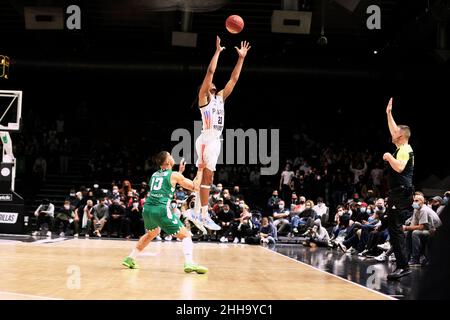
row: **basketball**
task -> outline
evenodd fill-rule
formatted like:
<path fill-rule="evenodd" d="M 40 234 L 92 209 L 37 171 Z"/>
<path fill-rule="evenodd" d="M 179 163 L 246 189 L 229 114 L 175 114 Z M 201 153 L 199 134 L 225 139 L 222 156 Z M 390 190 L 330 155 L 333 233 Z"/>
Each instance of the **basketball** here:
<path fill-rule="evenodd" d="M 244 20 L 238 15 L 230 15 L 226 20 L 226 28 L 230 33 L 235 34 L 239 33 L 243 30 L 244 26 Z"/>

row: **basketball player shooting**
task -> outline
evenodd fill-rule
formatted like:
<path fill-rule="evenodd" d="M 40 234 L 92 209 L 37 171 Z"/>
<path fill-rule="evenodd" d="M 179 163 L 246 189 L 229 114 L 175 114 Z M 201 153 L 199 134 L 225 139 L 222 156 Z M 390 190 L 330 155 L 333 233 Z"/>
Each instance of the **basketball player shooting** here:
<path fill-rule="evenodd" d="M 221 147 L 220 137 L 224 127 L 225 114 L 224 107 L 224 102 L 231 94 L 239 78 L 245 57 L 248 51 L 251 47 L 247 41 L 241 41 L 240 48 L 235 47 L 238 54 L 238 59 L 230 78 L 223 90 L 218 91 L 213 82 L 214 75 L 220 54 L 226 48 L 221 46 L 221 40 L 217 35 L 216 42 L 216 50 L 208 67 L 207 72 L 199 91 L 198 100 L 198 104 L 202 119 L 202 130 L 201 134 L 196 141 L 196 150 L 198 158 L 197 163 L 197 168 L 201 162 L 205 163 L 200 189 L 200 196 L 196 202 L 195 213 L 201 212 L 201 217 L 193 217 L 193 223 L 203 231 L 205 226 L 211 230 L 220 230 L 220 226 L 214 223 L 208 213 L 208 199 Z"/>

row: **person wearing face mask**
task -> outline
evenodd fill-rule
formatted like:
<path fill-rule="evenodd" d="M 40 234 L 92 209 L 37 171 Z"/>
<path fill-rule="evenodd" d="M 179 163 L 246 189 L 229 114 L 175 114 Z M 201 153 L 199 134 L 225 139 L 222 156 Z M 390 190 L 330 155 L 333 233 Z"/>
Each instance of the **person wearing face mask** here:
<path fill-rule="evenodd" d="M 433 217 L 435 212 L 425 204 L 425 200 L 422 195 L 416 194 L 413 201 L 412 206 L 414 210 L 410 225 L 404 225 L 403 229 L 407 234 L 406 238 L 407 252 L 411 259 L 409 262 L 409 266 L 421 266 L 420 258 L 425 244 L 429 238 L 431 233 L 432 232 L 441 225 L 439 217 L 434 222 Z"/>
<path fill-rule="evenodd" d="M 224 203 L 223 198 L 218 198 L 217 203 L 216 202 L 212 208 L 212 210 L 216 215 L 217 217 L 218 212 L 223 209 Z"/>
<path fill-rule="evenodd" d="M 273 225 L 276 229 L 277 227 L 277 234 L 282 234 L 285 230 L 290 228 L 291 224 L 289 220 L 290 213 L 288 209 L 285 208 L 285 201 L 281 200 L 278 205 L 278 209 L 275 210 L 273 214 L 273 220 L 274 218 Z"/>
<path fill-rule="evenodd" d="M 233 222 L 236 217 L 235 214 L 230 208 L 227 204 L 225 204 L 222 209 L 223 210 L 220 210 L 217 216 L 219 224 L 222 228 L 220 233 L 219 236 L 221 236 L 220 241 L 220 242 L 225 243 L 223 242 L 228 242 L 228 238 L 233 229 Z"/>
<path fill-rule="evenodd" d="M 115 185 L 112 188 L 111 192 L 109 196 L 109 198 L 113 200 L 113 201 L 120 198 L 120 194 L 119 187 Z"/>
<path fill-rule="evenodd" d="M 106 204 L 106 198 L 101 198 L 98 204 L 94 205 L 93 209 L 94 221 L 94 226 L 95 230 L 94 232 L 97 237 L 101 237 L 101 233 L 105 225 L 109 219 L 109 209 L 107 205 Z"/>
<path fill-rule="evenodd" d="M 124 226 L 125 217 L 125 213 L 126 209 L 124 204 L 120 202 L 120 198 L 116 198 L 113 202 L 109 207 L 108 213 L 110 218 L 108 222 L 108 237 L 111 237 L 115 232 L 117 237 L 121 237 L 124 229 L 128 231 L 126 226 Z M 125 235 L 128 236 L 128 234 Z"/>
<path fill-rule="evenodd" d="M 181 213 L 185 220 L 184 224 L 189 231 L 191 230 L 191 224 L 188 222 L 193 222 L 193 223 L 197 229 L 201 231 L 203 235 L 204 236 L 208 234 L 208 233 L 205 227 L 201 224 L 195 224 L 194 221 L 196 221 L 197 220 L 192 217 L 195 215 L 195 204 L 196 198 L 195 194 L 191 194 L 186 200 L 184 205 L 182 206 Z"/>
<path fill-rule="evenodd" d="M 170 210 L 172 214 L 173 215 L 177 216 L 180 220 L 181 216 L 181 211 L 178 209 L 176 200 L 172 200 L 170 204 Z M 165 235 L 164 240 L 166 241 L 170 241 L 173 239 L 172 235 L 168 234 L 169 235 Z M 165 234 L 163 230 L 161 233 Z"/>
<path fill-rule="evenodd" d="M 141 206 L 138 198 L 134 198 L 131 206 L 128 206 L 126 210 L 126 222 L 124 226 L 125 230 L 125 234 L 127 235 L 127 238 L 138 238 L 145 233 L 143 217 L 142 216 L 142 206 Z"/>
<path fill-rule="evenodd" d="M 329 210 L 329 209 L 323 201 L 323 198 L 319 197 L 317 199 L 317 203 L 313 208 L 313 209 L 316 213 L 318 217 L 320 217 L 322 224 L 325 222 L 328 222 Z"/>
<path fill-rule="evenodd" d="M 81 231 L 85 232 L 85 236 L 87 239 L 90 235 L 92 225 L 93 215 L 93 201 L 91 200 L 87 200 L 85 205 L 86 206 L 77 208 L 75 211 L 74 223 L 75 231 L 74 237 L 78 237 Z"/>
<path fill-rule="evenodd" d="M 385 153 L 382 159 L 388 163 L 388 184 L 389 188 L 388 209 L 388 227 L 390 238 L 390 242 L 393 248 L 396 260 L 396 270 L 387 276 L 388 280 L 396 280 L 411 273 L 408 262 L 405 245 L 405 235 L 402 226 L 406 213 L 410 211 L 414 189 L 413 185 L 414 159 L 414 153 L 412 148 L 409 144 L 409 139 L 411 135 L 411 131 L 409 127 L 405 125 L 397 125 L 392 114 L 392 105 L 393 99 L 391 98 L 386 109 L 387 119 L 389 130 L 392 138 L 392 142 L 396 147 L 395 154 Z"/>
<path fill-rule="evenodd" d="M 437 213 L 437 215 L 440 215 L 442 211 L 445 207 L 444 203 L 443 205 L 444 200 L 440 196 L 436 196 L 431 199 L 431 209 L 432 207 L 433 211 Z"/>
<path fill-rule="evenodd" d="M 274 190 L 272 193 L 272 195 L 269 199 L 267 203 L 268 208 L 269 210 L 268 214 L 271 215 L 273 214 L 274 210 L 276 210 L 278 207 L 281 200 L 278 195 L 278 190 Z"/>
<path fill-rule="evenodd" d="M 70 224 L 75 215 L 73 209 L 70 204 L 70 200 L 65 200 L 62 208 L 58 209 L 56 215 L 54 228 L 55 232 L 59 232 L 61 230 L 61 232 L 59 234 L 60 237 L 64 237 L 67 232 L 68 227 Z M 62 225 L 62 229 L 61 229 L 61 225 Z"/>

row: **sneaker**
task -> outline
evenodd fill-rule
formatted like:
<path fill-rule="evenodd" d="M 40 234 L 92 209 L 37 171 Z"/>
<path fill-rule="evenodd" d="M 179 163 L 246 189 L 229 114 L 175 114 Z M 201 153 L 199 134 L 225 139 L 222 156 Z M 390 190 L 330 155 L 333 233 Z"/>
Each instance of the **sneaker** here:
<path fill-rule="evenodd" d="M 380 245 L 377 245 L 378 248 L 385 251 L 388 251 L 391 247 L 390 243 L 387 240 L 386 242 Z"/>
<path fill-rule="evenodd" d="M 222 228 L 218 225 L 208 216 L 206 219 L 203 219 L 203 225 L 207 228 L 211 230 L 216 230 L 216 231 L 221 229 Z"/>
<path fill-rule="evenodd" d="M 122 261 L 122 265 L 128 268 L 133 269 L 138 269 L 139 267 L 133 258 L 129 257 L 127 257 Z"/>
<path fill-rule="evenodd" d="M 77 233 L 73 235 L 74 238 L 78 238 L 79 236 L 79 234 Z"/>
<path fill-rule="evenodd" d="M 163 239 L 166 241 L 171 241 L 172 240 L 172 236 L 170 235 L 167 236 Z"/>
<path fill-rule="evenodd" d="M 207 229 L 206 231 L 205 227 L 202 222 L 198 217 L 194 216 L 191 214 L 187 214 L 187 219 L 195 225 L 203 234 L 207 234 Z"/>
<path fill-rule="evenodd" d="M 384 252 L 374 258 L 377 261 L 382 262 L 386 261 L 386 253 Z"/>
<path fill-rule="evenodd" d="M 40 234 L 39 233 L 38 231 L 34 231 L 33 233 L 32 231 L 32 236 L 36 236 Z"/>
<path fill-rule="evenodd" d="M 239 239 L 236 237 L 235 236 L 233 243 L 235 244 L 239 243 Z"/>
<path fill-rule="evenodd" d="M 159 234 L 157 237 L 156 235 L 156 240 L 158 241 L 162 241 L 162 239 Z"/>
<path fill-rule="evenodd" d="M 421 266 L 421 264 L 419 260 L 420 259 L 411 259 L 408 263 L 409 266 L 412 267 L 417 267 Z"/>
<path fill-rule="evenodd" d="M 358 253 L 358 256 L 366 256 L 369 251 L 370 250 L 364 249 L 362 252 Z"/>
<path fill-rule="evenodd" d="M 59 235 L 59 237 L 64 237 L 65 235 L 64 231 L 63 233 L 62 231 Z"/>
<path fill-rule="evenodd" d="M 396 260 L 396 258 L 394 254 L 392 253 L 389 257 L 389 261 L 391 262 L 395 262 Z"/>
<path fill-rule="evenodd" d="M 245 243 L 245 238 L 241 238 L 240 242 L 242 243 L 240 244 L 245 244 L 246 242 Z"/>
<path fill-rule="evenodd" d="M 352 255 L 356 253 L 358 251 L 354 248 L 353 247 L 349 248 L 346 252 L 348 254 Z"/>
<path fill-rule="evenodd" d="M 95 234 L 96 236 L 100 238 L 101 238 L 101 233 L 97 230 L 96 229 Z"/>
<path fill-rule="evenodd" d="M 396 280 L 400 279 L 400 278 L 410 274 L 411 272 L 412 271 L 408 268 L 404 269 L 397 268 L 393 273 L 387 275 L 387 280 Z"/>
<path fill-rule="evenodd" d="M 222 243 L 228 242 L 228 239 L 223 236 L 222 236 L 219 241 Z"/>
<path fill-rule="evenodd" d="M 176 241 L 180 242 L 183 241 L 178 238 L 176 238 Z"/>
<path fill-rule="evenodd" d="M 296 234 L 298 233 L 298 229 L 297 228 L 293 228 L 293 233 Z"/>
<path fill-rule="evenodd" d="M 207 268 L 203 266 L 192 263 L 185 263 L 184 266 L 184 272 L 188 273 L 195 272 L 198 274 L 204 274 L 208 272 L 208 268 Z"/>
<path fill-rule="evenodd" d="M 85 238 L 88 239 L 89 238 L 89 234 L 85 234 Z"/>
<path fill-rule="evenodd" d="M 344 245 L 340 242 L 337 243 L 339 249 L 343 251 L 344 253 L 347 252 L 347 249 L 345 245 Z"/>
<path fill-rule="evenodd" d="M 46 233 L 47 237 L 51 237 L 52 235 L 51 231 L 49 231 Z"/>

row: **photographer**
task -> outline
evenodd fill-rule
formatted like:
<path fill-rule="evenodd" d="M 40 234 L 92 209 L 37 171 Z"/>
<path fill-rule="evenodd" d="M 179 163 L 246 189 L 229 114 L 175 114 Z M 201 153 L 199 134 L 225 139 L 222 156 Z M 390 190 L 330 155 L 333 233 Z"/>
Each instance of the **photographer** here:
<path fill-rule="evenodd" d="M 42 224 L 47 224 L 48 228 L 47 235 L 49 237 L 51 237 L 53 227 L 54 219 L 54 210 L 55 210 L 54 206 L 48 199 L 44 199 L 41 204 L 36 210 L 34 214 L 37 218 L 37 227 L 36 231 L 35 231 L 31 234 L 35 236 L 40 233 Z"/>

